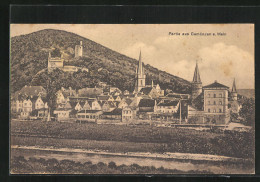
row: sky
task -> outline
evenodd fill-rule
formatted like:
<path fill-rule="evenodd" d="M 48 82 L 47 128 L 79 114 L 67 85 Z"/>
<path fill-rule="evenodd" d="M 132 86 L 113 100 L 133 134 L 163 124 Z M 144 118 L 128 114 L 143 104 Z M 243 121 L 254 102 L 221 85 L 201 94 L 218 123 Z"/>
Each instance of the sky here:
<path fill-rule="evenodd" d="M 101 44 L 111 49 L 135 59 L 138 59 L 140 50 L 142 51 L 142 59 L 145 64 L 149 64 L 159 69 L 183 78 L 187 80 L 192 81 L 196 62 L 197 60 L 203 86 L 213 83 L 215 80 L 231 88 L 234 77 L 236 80 L 236 85 L 238 89 L 253 89 L 255 84 L 254 67 L 254 24 L 10 24 L 10 35 L 11 37 L 29 33 L 49 28 L 63 30 L 75 33 L 89 39 Z"/>

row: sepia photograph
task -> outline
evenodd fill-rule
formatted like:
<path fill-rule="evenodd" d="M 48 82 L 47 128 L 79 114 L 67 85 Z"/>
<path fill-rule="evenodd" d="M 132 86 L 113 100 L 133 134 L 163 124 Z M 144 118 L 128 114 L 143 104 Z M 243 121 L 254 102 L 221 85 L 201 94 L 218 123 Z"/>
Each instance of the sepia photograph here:
<path fill-rule="evenodd" d="M 255 174 L 255 28 L 255 24 L 56 24 L 14 24 L 10 25 L 10 166 L 10 174 L 82 174 L 86 175 L 109 174 L 219 174 Z"/>

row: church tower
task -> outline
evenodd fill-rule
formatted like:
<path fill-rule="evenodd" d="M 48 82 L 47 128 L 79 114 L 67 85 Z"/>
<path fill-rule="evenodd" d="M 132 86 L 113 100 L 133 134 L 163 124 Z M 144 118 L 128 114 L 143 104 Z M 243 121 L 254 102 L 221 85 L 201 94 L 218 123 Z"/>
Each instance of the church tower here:
<path fill-rule="evenodd" d="M 137 78 L 136 82 L 135 91 L 138 92 L 147 85 L 145 85 L 146 74 L 145 76 L 144 71 L 141 55 L 141 50 L 140 53 L 139 58 L 139 62 L 136 72 L 136 78 Z"/>
<path fill-rule="evenodd" d="M 192 97 L 191 95 L 192 100 L 196 99 L 202 92 L 202 83 L 200 77 L 198 65 L 197 61 L 196 63 L 196 67 L 195 68 L 194 75 L 192 83 Z"/>
<path fill-rule="evenodd" d="M 231 92 L 231 100 L 236 101 L 237 101 L 237 92 L 236 88 L 235 77 L 233 83 L 233 84 Z"/>

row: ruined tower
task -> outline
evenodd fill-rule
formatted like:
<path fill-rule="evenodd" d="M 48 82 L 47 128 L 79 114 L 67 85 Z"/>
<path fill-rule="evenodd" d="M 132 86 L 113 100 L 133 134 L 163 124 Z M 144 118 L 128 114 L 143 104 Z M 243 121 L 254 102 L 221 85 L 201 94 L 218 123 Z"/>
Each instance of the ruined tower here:
<path fill-rule="evenodd" d="M 78 57 L 82 57 L 83 55 L 83 48 L 82 41 L 80 41 L 80 45 L 76 45 L 75 48 L 75 58 Z"/>

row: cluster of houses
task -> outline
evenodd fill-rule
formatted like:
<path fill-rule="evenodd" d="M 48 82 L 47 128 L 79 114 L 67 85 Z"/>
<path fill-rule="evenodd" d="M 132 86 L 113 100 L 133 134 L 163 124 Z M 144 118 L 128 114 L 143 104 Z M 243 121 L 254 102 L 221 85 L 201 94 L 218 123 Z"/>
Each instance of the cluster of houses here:
<path fill-rule="evenodd" d="M 56 99 L 55 108 L 49 108 L 46 90 L 41 86 L 25 86 L 14 94 L 11 99 L 11 109 L 12 113 L 16 113 L 16 117 L 25 118 L 35 117 L 42 118 L 47 117 L 50 115 L 59 121 L 79 121 L 96 122 L 100 120 L 126 122 L 130 121 L 143 120 L 175 121 L 186 122 L 197 124 L 227 124 L 230 120 L 230 112 L 237 113 L 241 107 L 237 100 L 237 95 L 235 79 L 231 90 L 226 86 L 216 81 L 209 85 L 202 87 L 199 71 L 198 64 L 196 64 L 192 85 L 192 94 L 171 93 L 165 94 L 158 84 L 155 85 L 152 80 L 151 86 L 146 84 L 146 77 L 140 51 L 139 64 L 136 70 L 136 83 L 133 92 L 127 90 L 123 91 L 106 83 L 101 82 L 94 88 L 84 88 L 77 90 L 70 88 L 62 88 L 56 92 Z M 81 49 L 82 44 L 76 49 L 79 50 L 76 56 L 82 56 Z"/>

